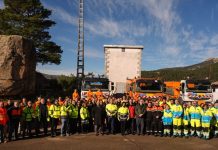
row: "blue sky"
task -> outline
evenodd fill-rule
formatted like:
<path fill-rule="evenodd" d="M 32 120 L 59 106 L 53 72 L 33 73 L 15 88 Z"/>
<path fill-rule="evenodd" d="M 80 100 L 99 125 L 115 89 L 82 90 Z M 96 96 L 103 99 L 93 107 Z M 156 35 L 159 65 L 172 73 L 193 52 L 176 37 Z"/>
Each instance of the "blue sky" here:
<path fill-rule="evenodd" d="M 108 44 L 112 44 L 143 45 L 144 47 L 142 58 L 142 70 L 153 70 L 161 68 L 183 66 L 198 63 L 211 57 L 218 57 L 218 0 L 85 0 L 85 72 L 104 73 L 104 58 L 103 45 Z M 77 28 L 78 4 L 78 0 L 41 0 L 45 7 L 51 9 L 53 12 L 51 17 L 57 24 L 49 30 L 53 40 L 63 48 L 62 63 L 59 65 L 38 65 L 36 70 L 51 74 L 65 74 L 76 73 Z M 0 0 L 0 7 L 3 7 L 2 0 Z"/>

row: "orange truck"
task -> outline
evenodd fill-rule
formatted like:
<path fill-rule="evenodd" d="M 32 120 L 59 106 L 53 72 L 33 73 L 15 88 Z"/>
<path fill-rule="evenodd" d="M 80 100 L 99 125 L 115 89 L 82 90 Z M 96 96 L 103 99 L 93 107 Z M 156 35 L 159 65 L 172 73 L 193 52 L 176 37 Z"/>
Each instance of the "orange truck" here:
<path fill-rule="evenodd" d="M 165 89 L 166 87 L 165 92 L 166 96 L 167 96 L 171 99 L 178 99 L 180 96 L 180 81 L 165 81 L 164 83 L 165 85 Z"/>
<path fill-rule="evenodd" d="M 160 97 L 164 96 L 164 86 L 163 82 L 157 79 L 153 78 L 136 78 L 132 79 L 127 79 L 126 86 L 126 93 L 129 93 L 129 96 L 136 100 L 137 100 L 139 96 L 143 98 L 148 99 L 156 100 Z"/>

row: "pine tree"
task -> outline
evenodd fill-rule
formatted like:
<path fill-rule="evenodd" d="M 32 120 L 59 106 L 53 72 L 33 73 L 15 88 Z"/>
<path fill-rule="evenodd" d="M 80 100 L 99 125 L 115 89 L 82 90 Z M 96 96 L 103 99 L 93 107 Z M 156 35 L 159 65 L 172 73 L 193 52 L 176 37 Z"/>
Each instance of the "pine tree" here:
<path fill-rule="evenodd" d="M 44 7 L 40 1 L 41 0 L 4 0 L 4 5 L 5 5 L 4 9 L 0 9 L 0 34 L 9 35 L 20 35 L 27 38 L 32 40 L 34 43 L 36 49 L 37 57 L 37 62 L 40 63 L 44 64 L 49 63 L 60 64 L 61 60 L 61 55 L 62 51 L 60 46 L 56 45 L 57 44 L 53 42 L 49 39 L 51 39 L 51 35 L 49 34 L 48 29 L 54 25 L 55 25 L 55 21 L 49 20 L 49 16 L 51 15 L 51 11 L 45 8 Z"/>

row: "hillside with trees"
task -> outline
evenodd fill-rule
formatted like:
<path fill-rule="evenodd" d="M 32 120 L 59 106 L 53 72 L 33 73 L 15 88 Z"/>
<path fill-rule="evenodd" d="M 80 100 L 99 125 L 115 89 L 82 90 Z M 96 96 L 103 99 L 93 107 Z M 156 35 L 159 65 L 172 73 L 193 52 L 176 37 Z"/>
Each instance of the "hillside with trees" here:
<path fill-rule="evenodd" d="M 198 64 L 193 65 L 184 67 L 168 68 L 151 71 L 142 71 L 142 77 L 151 78 L 149 77 L 156 78 L 160 78 L 161 80 L 174 81 L 178 81 L 184 79 L 185 79 L 188 77 L 194 79 L 203 79 L 208 78 L 212 81 L 218 81 L 218 58 L 210 58 L 205 61 Z"/>

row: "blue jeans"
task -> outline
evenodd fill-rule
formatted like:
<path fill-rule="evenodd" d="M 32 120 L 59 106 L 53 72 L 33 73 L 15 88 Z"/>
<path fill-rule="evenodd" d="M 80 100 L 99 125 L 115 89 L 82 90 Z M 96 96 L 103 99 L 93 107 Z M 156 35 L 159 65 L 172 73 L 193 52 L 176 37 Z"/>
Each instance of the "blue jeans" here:
<path fill-rule="evenodd" d="M 115 130 L 115 117 L 108 117 L 108 126 L 109 132 L 113 134 Z"/>
<path fill-rule="evenodd" d="M 65 135 L 67 130 L 67 118 L 61 118 L 61 135 Z"/>

